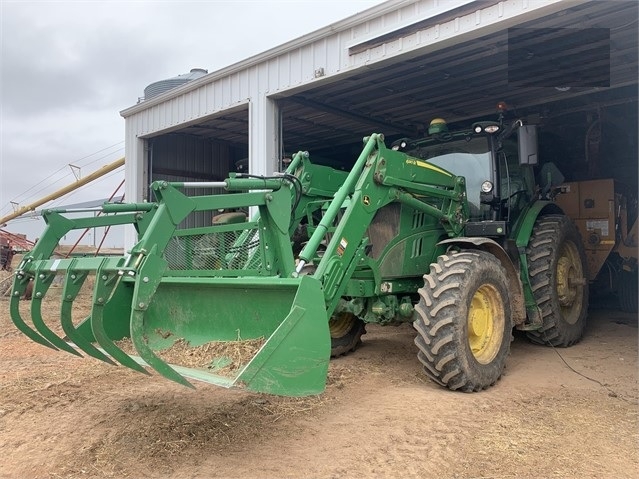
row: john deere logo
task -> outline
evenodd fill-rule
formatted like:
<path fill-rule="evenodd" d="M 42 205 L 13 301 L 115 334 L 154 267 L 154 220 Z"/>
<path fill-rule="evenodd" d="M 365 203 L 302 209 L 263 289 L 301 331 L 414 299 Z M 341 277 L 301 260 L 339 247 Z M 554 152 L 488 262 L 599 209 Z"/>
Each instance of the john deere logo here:
<path fill-rule="evenodd" d="M 370 204 L 370 197 L 366 195 L 365 195 L 362 200 L 364 205 L 369 206 Z"/>

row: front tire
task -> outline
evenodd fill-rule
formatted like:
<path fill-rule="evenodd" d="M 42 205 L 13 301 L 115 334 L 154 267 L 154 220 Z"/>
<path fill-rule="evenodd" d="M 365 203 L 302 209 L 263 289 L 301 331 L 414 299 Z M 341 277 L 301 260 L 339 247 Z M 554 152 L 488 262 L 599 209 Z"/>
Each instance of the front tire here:
<path fill-rule="evenodd" d="M 452 390 L 467 392 L 479 391 L 493 385 L 502 375 L 512 339 L 511 306 L 508 290 L 507 273 L 497 258 L 487 252 L 476 250 L 462 250 L 441 255 L 430 269 L 430 273 L 424 276 L 425 282 L 424 287 L 419 289 L 420 301 L 416 307 L 417 319 L 413 324 L 418 333 L 415 342 L 419 350 L 418 359 L 423 364 L 425 373 L 435 382 Z"/>
<path fill-rule="evenodd" d="M 580 236 L 571 220 L 563 215 L 547 215 L 537 219 L 526 251 L 530 281 L 534 297 L 541 311 L 542 325 L 540 329 L 526 333 L 529 339 L 535 343 L 559 347 L 571 346 L 580 340 L 585 328 L 588 305 L 588 287 L 585 255 Z"/>
<path fill-rule="evenodd" d="M 329 328 L 331 339 L 331 357 L 337 357 L 353 351 L 361 344 L 361 336 L 366 333 L 364 323 L 361 319 L 350 313 L 343 312 L 335 314 L 329 321 Z"/>

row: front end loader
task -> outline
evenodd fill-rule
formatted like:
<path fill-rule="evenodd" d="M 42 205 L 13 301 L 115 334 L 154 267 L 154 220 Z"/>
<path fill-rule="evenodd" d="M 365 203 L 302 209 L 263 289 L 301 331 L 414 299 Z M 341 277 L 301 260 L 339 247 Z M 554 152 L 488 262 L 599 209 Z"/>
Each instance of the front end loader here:
<path fill-rule="evenodd" d="M 498 181 L 499 168 L 481 169 L 481 191 L 467 188 L 467 177 L 475 184 L 474 171 L 462 168 L 464 175 L 396 147 L 387 148 L 380 133 L 365 138 L 363 150 L 348 173 L 312 163 L 307 152 L 297 152 L 285 173 L 264 177 L 233 173 L 224 182 L 176 183 L 157 181 L 150 185 L 157 201 L 151 203 L 102 205 L 101 215 L 75 219 L 63 210 L 45 211 L 46 232 L 17 268 L 10 301 L 11 317 L 21 332 L 45 346 L 116 363 L 147 374 L 149 369 L 188 387 L 192 380 L 274 394 L 297 396 L 321 393 L 325 387 L 329 358 L 356 349 L 367 323 L 392 324 L 411 321 L 417 330 L 418 357 L 430 379 L 451 389 L 474 392 L 493 385 L 502 374 L 514 325 L 556 346 L 576 341 L 574 327 L 564 331 L 566 323 L 581 326 L 587 303 L 579 241 L 565 231 L 559 208 L 519 190 L 502 197 L 484 188 L 484 182 Z M 118 224 L 134 225 L 140 238 L 125 257 L 51 258 L 58 243 L 69 231 Z M 60 325 L 64 335 L 55 333 L 42 318 L 42 299 L 56 289 L 60 292 Z M 91 315 L 79 322 L 72 318 L 73 303 L 87 277 L 94 278 Z M 473 134 L 484 142 L 476 154 L 478 161 L 492 163 L 499 153 L 493 134 L 481 129 Z M 21 316 L 20 299 L 31 281 L 33 285 L 30 322 Z M 225 194 L 188 196 L 185 190 L 224 188 Z M 216 216 L 209 225 L 190 226 L 194 214 Z M 535 295 L 538 290 L 548 294 L 548 288 L 560 289 L 561 295 L 552 298 L 559 306 Z M 558 244 L 549 246 L 539 237 L 547 228 Z M 550 278 L 550 286 L 536 282 L 536 273 Z M 254 212 L 250 218 L 241 211 Z"/>

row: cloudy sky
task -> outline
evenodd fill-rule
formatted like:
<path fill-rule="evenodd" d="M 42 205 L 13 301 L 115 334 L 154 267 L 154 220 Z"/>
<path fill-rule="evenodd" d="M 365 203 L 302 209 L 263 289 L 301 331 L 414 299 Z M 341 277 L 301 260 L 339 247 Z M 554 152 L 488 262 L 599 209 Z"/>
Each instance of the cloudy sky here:
<path fill-rule="evenodd" d="M 1 71 L 0 126 L 0 217 L 12 213 L 14 204 L 27 205 L 76 180 L 69 164 L 78 166 L 83 177 L 124 155 L 124 121 L 118 112 L 135 104 L 146 86 L 153 82 L 189 72 L 191 68 L 203 68 L 212 72 L 383 2 L 379 0 L 300 0 L 116 1 L 52 1 L 0 0 L 0 67 Z M 123 168 L 46 206 L 59 206 L 109 197 L 124 178 Z M 8 222 L 7 231 L 26 234 L 33 241 L 45 225 L 40 217 L 25 217 Z"/>

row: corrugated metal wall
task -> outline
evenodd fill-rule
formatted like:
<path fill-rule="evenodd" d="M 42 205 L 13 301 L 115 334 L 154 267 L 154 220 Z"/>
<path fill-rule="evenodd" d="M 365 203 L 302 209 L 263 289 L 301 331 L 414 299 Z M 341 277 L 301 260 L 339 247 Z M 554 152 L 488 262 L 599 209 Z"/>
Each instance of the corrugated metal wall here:
<path fill-rule="evenodd" d="M 177 133 L 173 133 L 149 139 L 148 158 L 151 181 L 162 180 L 174 182 L 213 181 L 220 181 L 226 178 L 241 154 L 236 148 L 215 141 Z M 205 226 L 210 225 L 212 216 L 210 212 L 200 212 L 191 214 L 179 228 Z M 196 189 L 188 188 L 183 191 L 188 196 L 205 195 L 221 193 L 221 189 Z"/>
<path fill-rule="evenodd" d="M 179 134 L 169 134 L 160 136 L 149 140 L 151 171 L 170 175 L 174 174 L 187 177 L 194 181 L 198 180 L 205 181 L 219 181 L 224 179 L 233 168 L 236 161 L 246 156 L 246 151 L 241 151 L 241 148 L 232 146 L 212 139 L 205 139 L 194 136 Z"/>

